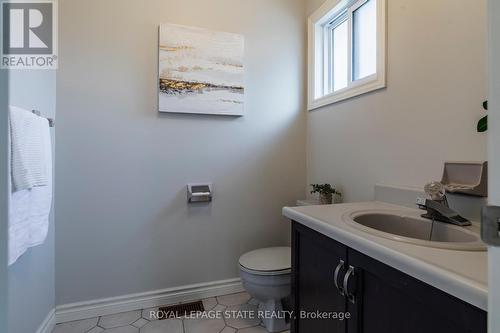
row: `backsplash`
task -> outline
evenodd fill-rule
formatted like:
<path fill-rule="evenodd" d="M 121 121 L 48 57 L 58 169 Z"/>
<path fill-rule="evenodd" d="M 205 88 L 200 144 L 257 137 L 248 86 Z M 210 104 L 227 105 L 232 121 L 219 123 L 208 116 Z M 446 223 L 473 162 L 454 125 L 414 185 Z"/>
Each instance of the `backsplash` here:
<path fill-rule="evenodd" d="M 427 197 L 422 188 L 403 186 L 399 186 L 380 184 L 376 184 L 375 189 L 374 200 L 384 202 L 395 204 L 407 207 L 416 208 L 415 201 L 417 197 Z M 480 221 L 480 217 L 481 207 L 487 204 L 487 198 L 447 193 L 447 197 L 449 202 L 450 207 L 458 212 L 463 216 L 473 221 Z"/>

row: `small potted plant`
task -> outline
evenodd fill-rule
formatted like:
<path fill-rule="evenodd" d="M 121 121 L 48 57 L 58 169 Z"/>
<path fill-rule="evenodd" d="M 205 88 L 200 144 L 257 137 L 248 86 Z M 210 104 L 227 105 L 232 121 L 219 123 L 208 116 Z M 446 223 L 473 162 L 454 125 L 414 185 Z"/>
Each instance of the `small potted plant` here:
<path fill-rule="evenodd" d="M 334 194 L 336 198 L 335 202 L 339 202 L 342 196 L 343 195 L 339 192 L 329 184 L 311 184 L 312 188 L 311 192 L 309 193 L 313 194 L 318 193 L 319 195 L 319 199 L 321 204 L 332 204 Z"/>

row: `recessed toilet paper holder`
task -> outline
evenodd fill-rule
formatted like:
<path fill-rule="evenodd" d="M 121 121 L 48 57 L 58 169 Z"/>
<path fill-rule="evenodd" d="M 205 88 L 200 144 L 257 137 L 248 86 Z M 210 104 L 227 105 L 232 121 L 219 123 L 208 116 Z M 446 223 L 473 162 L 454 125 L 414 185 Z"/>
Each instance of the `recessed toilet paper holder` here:
<path fill-rule="evenodd" d="M 205 202 L 211 202 L 213 195 L 213 183 L 191 183 L 187 185 L 187 195 L 188 203 Z"/>

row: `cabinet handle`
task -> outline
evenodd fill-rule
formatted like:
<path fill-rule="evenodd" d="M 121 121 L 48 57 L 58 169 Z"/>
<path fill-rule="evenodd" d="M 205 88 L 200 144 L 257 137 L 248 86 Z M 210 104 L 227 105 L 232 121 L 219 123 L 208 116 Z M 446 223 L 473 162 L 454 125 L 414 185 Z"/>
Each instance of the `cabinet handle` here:
<path fill-rule="evenodd" d="M 355 269 L 354 267 L 350 265 L 348 270 L 345 276 L 344 277 L 343 284 L 343 288 L 348 299 L 351 303 L 355 304 L 355 296 L 354 294 L 349 292 L 348 288 L 349 278 L 350 280 L 351 276 L 355 276 Z"/>
<path fill-rule="evenodd" d="M 345 262 L 342 260 L 340 260 L 334 272 L 334 283 L 335 287 L 339 290 L 340 295 L 343 296 L 345 295 L 344 289 L 338 284 L 338 276 L 341 269 L 344 268 Z"/>

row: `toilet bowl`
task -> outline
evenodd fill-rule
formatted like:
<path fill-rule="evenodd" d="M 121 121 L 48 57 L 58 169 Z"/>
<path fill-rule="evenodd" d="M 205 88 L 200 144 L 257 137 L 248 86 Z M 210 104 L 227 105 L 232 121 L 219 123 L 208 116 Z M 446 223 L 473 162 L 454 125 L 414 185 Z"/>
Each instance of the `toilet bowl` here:
<path fill-rule="evenodd" d="M 283 305 L 283 301 L 288 298 L 291 292 L 291 247 L 273 247 L 254 250 L 241 256 L 239 260 L 240 275 L 245 290 L 254 298 L 259 301 L 259 315 L 263 315 L 263 324 L 269 332 L 280 332 L 289 328 L 289 318 L 284 318 Z"/>

